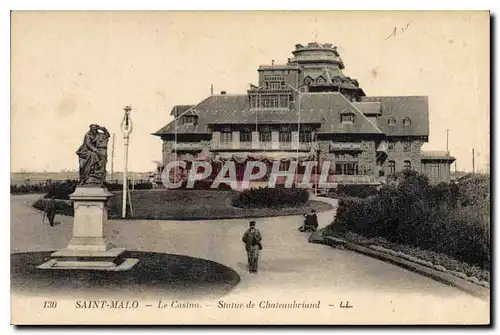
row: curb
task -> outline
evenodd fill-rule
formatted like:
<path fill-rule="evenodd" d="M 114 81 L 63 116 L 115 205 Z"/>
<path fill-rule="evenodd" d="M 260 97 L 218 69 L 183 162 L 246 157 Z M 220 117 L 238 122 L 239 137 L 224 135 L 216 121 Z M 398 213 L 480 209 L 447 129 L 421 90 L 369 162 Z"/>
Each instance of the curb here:
<path fill-rule="evenodd" d="M 444 284 L 454 287 L 481 299 L 486 300 L 490 299 L 490 289 L 445 272 L 439 271 L 430 267 L 426 266 L 404 259 L 385 253 L 381 252 L 365 247 L 351 243 L 339 238 L 329 236 L 325 237 L 321 236 L 321 232 L 315 232 L 310 236 L 309 241 L 311 243 L 322 244 L 334 247 L 340 246 L 353 251 L 393 264 L 433 279 Z"/>

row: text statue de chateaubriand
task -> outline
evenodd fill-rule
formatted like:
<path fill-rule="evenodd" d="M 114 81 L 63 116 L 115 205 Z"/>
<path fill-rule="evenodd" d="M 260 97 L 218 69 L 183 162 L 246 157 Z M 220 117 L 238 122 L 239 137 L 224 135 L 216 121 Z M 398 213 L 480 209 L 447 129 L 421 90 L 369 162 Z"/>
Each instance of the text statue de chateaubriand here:
<path fill-rule="evenodd" d="M 107 152 L 107 148 L 110 135 L 108 131 L 105 127 L 94 124 L 89 125 L 89 131 L 86 133 L 82 144 L 76 152 L 79 158 L 79 169 L 80 185 L 101 185 L 104 183 L 106 176 Z"/>

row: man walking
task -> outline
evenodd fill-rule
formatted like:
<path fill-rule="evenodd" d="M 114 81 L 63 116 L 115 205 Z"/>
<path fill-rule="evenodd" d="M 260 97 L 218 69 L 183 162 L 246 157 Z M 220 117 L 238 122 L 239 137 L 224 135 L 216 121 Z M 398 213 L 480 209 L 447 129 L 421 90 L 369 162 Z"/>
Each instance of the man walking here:
<path fill-rule="evenodd" d="M 249 270 L 250 273 L 257 273 L 258 269 L 258 264 L 259 250 L 262 250 L 262 243 L 261 245 L 262 237 L 260 231 L 255 228 L 256 222 L 252 220 L 249 224 L 249 228 L 244 234 L 242 238 L 243 243 L 245 243 L 245 248 L 247 253 Z"/>
<path fill-rule="evenodd" d="M 50 226 L 54 226 L 54 219 L 56 214 L 56 210 L 54 197 L 52 197 L 47 201 L 45 209 L 45 214 L 49 221 Z"/>

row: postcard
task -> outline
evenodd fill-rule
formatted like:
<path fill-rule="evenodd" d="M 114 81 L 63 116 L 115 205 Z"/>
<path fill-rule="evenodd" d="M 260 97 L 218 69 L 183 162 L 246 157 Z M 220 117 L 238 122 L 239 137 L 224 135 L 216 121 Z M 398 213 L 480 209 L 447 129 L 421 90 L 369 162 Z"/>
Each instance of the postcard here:
<path fill-rule="evenodd" d="M 490 319 L 491 238 L 490 233 L 490 14 L 486 11 L 358 11 L 13 11 L 11 15 L 11 324 L 20 325 L 489 325 Z"/>

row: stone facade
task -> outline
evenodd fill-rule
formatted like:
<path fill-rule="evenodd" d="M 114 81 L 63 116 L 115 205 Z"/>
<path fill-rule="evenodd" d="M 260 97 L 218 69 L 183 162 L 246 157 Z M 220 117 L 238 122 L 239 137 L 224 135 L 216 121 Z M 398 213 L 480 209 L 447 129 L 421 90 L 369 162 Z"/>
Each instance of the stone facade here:
<path fill-rule="evenodd" d="M 384 171 L 384 175 L 389 175 L 394 172 L 399 172 L 405 170 L 405 161 L 410 161 L 410 168 L 418 172 L 422 172 L 421 165 L 422 154 L 421 149 L 424 141 L 418 140 L 414 140 L 410 138 L 401 139 L 399 138 L 395 138 L 391 139 L 388 139 L 387 157 L 382 165 L 382 170 Z M 394 171 L 391 171 L 391 166 L 390 162 L 394 162 Z"/>

